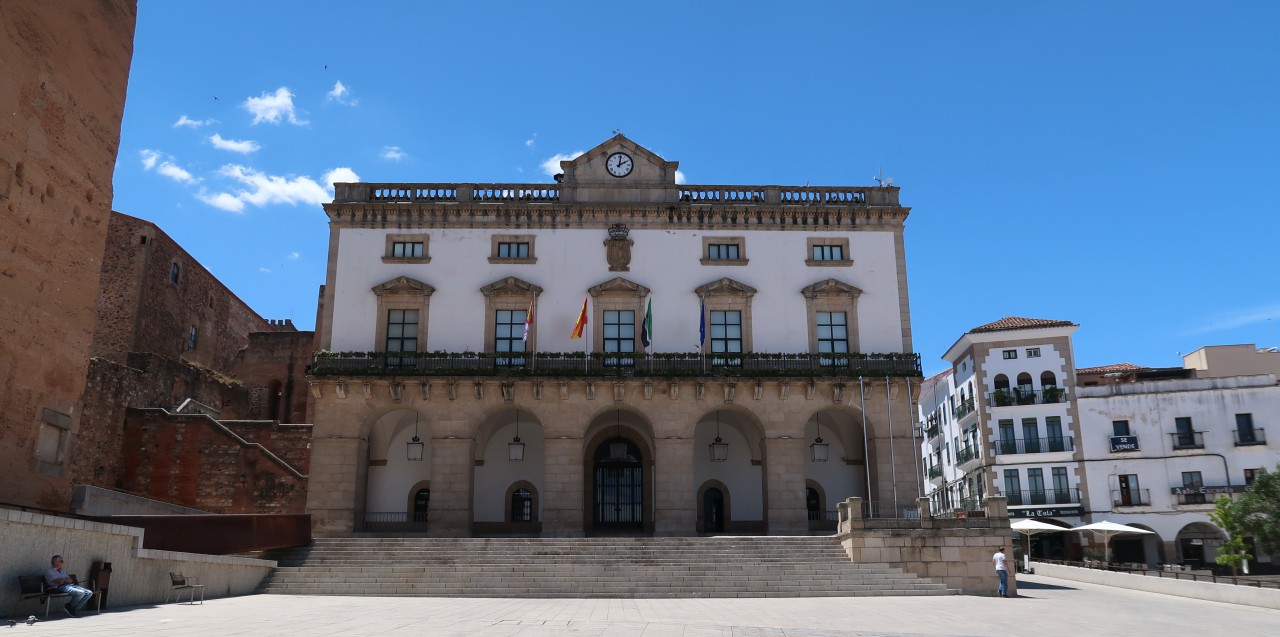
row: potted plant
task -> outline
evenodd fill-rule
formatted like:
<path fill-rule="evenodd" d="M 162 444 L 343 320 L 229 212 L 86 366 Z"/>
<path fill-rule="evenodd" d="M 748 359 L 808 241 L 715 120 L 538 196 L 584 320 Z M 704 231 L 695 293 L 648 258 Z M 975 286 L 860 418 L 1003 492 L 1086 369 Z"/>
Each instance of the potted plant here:
<path fill-rule="evenodd" d="M 1044 403 L 1055 403 L 1060 402 L 1064 393 L 1064 390 L 1055 386 L 1046 386 L 1043 391 Z"/>
<path fill-rule="evenodd" d="M 1013 402 L 1012 398 L 1008 390 L 1002 388 L 996 390 L 993 395 L 996 406 L 1010 406 Z"/>

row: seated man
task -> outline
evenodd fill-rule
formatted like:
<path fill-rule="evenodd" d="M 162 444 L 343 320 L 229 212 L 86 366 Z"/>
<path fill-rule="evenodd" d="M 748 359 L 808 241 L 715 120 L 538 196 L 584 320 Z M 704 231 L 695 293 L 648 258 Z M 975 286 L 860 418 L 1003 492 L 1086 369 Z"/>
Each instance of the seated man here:
<path fill-rule="evenodd" d="M 51 560 L 51 567 L 46 571 L 45 582 L 48 589 L 69 594 L 73 597 L 64 607 L 68 615 L 72 617 L 79 617 L 78 611 L 86 605 L 94 593 L 77 585 L 73 579 L 65 573 L 62 556 L 54 555 Z"/>

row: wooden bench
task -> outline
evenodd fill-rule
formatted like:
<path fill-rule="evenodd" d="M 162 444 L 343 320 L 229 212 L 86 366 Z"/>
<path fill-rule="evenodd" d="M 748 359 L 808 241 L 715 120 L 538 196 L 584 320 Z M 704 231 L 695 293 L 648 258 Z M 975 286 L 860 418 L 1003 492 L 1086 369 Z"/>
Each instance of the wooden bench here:
<path fill-rule="evenodd" d="M 175 597 L 175 602 L 180 601 L 180 591 L 188 588 L 191 592 L 189 603 L 194 604 L 194 600 L 196 589 L 200 590 L 201 604 L 203 604 L 204 592 L 205 585 L 199 583 L 197 577 L 191 576 L 184 576 L 182 573 L 170 572 L 171 582 L 171 587 L 166 594 L 165 603 L 168 603 L 169 594 L 174 591 L 178 591 Z"/>
<path fill-rule="evenodd" d="M 34 576 L 18 575 L 21 593 L 10 614 L 15 617 L 18 604 L 29 599 L 37 599 L 44 604 L 46 609 L 45 618 L 48 618 L 52 600 L 56 598 L 72 598 L 69 593 L 62 592 L 54 588 L 46 588 L 44 576 Z M 101 596 L 91 585 L 89 590 L 94 590 L 94 598 L 97 602 L 96 612 L 100 613 Z M 74 584 L 80 585 L 75 574 L 68 575 Z"/>

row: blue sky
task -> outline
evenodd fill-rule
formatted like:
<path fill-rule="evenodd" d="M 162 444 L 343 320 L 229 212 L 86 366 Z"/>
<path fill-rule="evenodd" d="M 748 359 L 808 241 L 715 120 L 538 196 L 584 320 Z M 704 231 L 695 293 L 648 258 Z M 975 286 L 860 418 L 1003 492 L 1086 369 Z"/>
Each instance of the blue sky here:
<path fill-rule="evenodd" d="M 679 166 L 690 184 L 870 185 L 881 167 L 911 208 L 906 239 L 914 337 L 927 373 L 943 369 L 940 356 L 964 330 L 1010 315 L 1075 321 L 1078 366 L 1128 362 L 1157 366 L 1180 365 L 1178 355 L 1208 344 L 1280 345 L 1280 286 L 1275 285 L 1280 193 L 1280 2 L 842 2 L 838 3 L 588 2 L 175 2 L 140 0 L 133 62 L 115 179 L 115 210 L 156 222 L 260 314 L 313 328 L 318 286 L 324 281 L 328 229 L 320 203 L 331 199 L 329 180 L 428 182 L 548 182 L 547 160 L 591 148 L 618 130 Z"/>

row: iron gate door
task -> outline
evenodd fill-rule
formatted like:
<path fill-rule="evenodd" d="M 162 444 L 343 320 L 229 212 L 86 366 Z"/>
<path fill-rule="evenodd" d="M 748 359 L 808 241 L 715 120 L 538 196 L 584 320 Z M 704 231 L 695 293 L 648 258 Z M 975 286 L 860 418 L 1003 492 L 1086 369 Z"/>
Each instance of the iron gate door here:
<path fill-rule="evenodd" d="M 596 455 L 594 467 L 594 496 L 593 527 L 600 530 L 642 530 L 644 521 L 643 484 L 643 470 L 638 447 L 622 438 L 616 438 L 601 445 Z"/>

